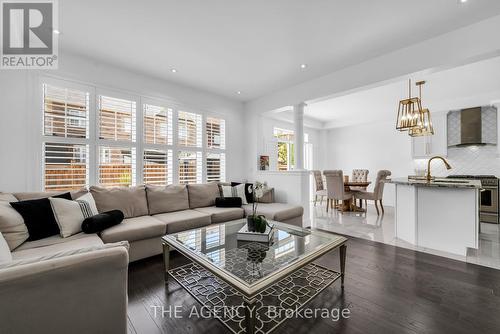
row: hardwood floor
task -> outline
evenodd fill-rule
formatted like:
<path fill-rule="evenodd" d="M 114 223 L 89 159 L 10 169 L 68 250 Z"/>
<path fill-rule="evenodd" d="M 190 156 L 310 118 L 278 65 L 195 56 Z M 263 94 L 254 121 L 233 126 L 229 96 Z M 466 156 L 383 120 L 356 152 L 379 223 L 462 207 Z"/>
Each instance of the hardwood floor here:
<path fill-rule="evenodd" d="M 350 318 L 336 321 L 329 319 L 288 319 L 274 333 L 312 334 L 319 333 L 500 333 L 500 271 L 432 255 L 351 237 L 347 244 L 347 256 L 345 290 L 341 292 L 340 281 L 336 282 L 311 301 L 306 307 L 315 308 L 350 308 Z M 166 293 L 164 282 L 162 257 L 158 256 L 131 264 L 129 271 L 129 333 L 231 333 L 218 320 L 189 318 L 189 313 L 194 305 L 200 305 L 186 291 L 171 279 Z M 154 306 L 163 306 L 167 310 L 176 305 L 181 307 L 182 318 L 175 319 L 161 316 L 159 311 L 156 316 Z M 339 269 L 339 254 L 335 251 L 320 258 L 315 262 L 334 269 Z M 173 252 L 170 266 L 175 267 L 189 262 L 181 255 Z"/>

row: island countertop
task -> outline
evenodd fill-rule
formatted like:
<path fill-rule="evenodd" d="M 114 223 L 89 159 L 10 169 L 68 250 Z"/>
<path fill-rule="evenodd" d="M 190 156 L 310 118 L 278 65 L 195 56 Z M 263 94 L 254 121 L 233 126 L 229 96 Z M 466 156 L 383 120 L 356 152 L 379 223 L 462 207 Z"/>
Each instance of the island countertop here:
<path fill-rule="evenodd" d="M 436 187 L 455 188 L 473 188 L 480 189 L 482 188 L 480 180 L 461 179 L 435 178 L 429 182 L 424 179 L 416 179 L 405 177 L 401 177 L 399 178 L 393 178 L 387 182 L 389 183 L 406 185 L 415 186 Z"/>

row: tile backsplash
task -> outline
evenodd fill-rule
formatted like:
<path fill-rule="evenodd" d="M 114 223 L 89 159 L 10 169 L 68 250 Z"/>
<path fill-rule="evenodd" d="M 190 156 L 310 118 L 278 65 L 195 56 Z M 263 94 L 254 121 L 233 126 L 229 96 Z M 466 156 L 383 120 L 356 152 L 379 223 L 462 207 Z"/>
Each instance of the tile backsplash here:
<path fill-rule="evenodd" d="M 498 156 L 497 146 L 492 146 L 488 145 L 486 146 L 449 147 L 448 152 L 447 159 L 452 167 L 452 170 L 446 170 L 444 164 L 438 160 L 432 162 L 432 174 L 436 176 L 445 176 L 453 174 L 456 175 L 495 175 L 500 177 L 500 159 Z M 415 173 L 422 176 L 427 168 L 427 159 L 416 159 L 414 162 Z"/>

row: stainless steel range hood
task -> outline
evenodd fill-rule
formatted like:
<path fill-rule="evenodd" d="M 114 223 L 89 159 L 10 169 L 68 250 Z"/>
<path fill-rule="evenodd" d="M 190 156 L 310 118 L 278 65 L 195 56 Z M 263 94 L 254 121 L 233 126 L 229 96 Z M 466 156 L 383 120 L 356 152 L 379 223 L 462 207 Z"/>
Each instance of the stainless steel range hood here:
<path fill-rule="evenodd" d="M 448 145 L 450 147 L 474 146 L 491 144 L 496 146 L 497 142 L 497 110 L 493 107 L 488 106 L 486 107 L 476 107 L 453 111 L 449 112 L 447 121 Z"/>

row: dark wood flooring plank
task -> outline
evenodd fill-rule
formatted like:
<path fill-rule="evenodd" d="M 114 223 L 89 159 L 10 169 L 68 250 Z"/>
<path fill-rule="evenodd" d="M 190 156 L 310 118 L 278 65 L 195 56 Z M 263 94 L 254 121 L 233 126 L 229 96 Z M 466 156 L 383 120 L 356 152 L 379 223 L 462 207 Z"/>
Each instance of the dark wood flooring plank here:
<path fill-rule="evenodd" d="M 325 333 L 500 333 L 500 271 L 432 255 L 360 239 L 349 238 L 347 252 L 346 284 L 343 294 L 337 282 L 313 299 L 306 307 L 315 308 L 350 308 L 351 318 L 334 321 L 330 319 L 288 319 L 274 333 L 306 334 Z M 129 270 L 129 333 L 230 333 L 217 319 L 189 319 L 189 312 L 193 306 L 201 305 L 174 281 L 170 280 L 168 290 L 164 289 L 162 257 L 158 256 L 131 264 Z M 167 307 L 182 306 L 182 318 L 155 317 L 152 305 Z M 335 269 L 339 269 L 339 254 L 334 251 L 317 260 L 319 264 Z M 189 263 L 187 259 L 174 252 L 170 264 L 174 267 Z"/>

